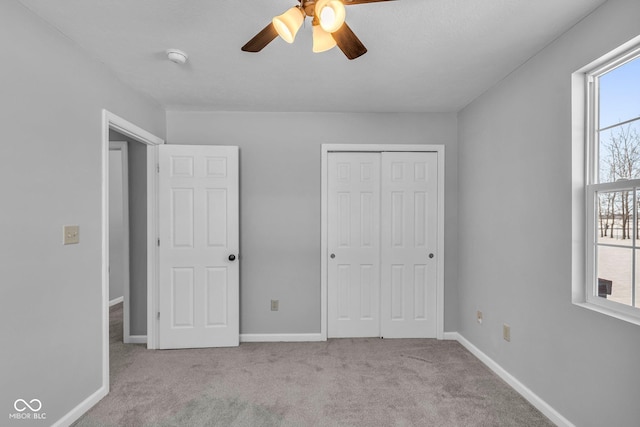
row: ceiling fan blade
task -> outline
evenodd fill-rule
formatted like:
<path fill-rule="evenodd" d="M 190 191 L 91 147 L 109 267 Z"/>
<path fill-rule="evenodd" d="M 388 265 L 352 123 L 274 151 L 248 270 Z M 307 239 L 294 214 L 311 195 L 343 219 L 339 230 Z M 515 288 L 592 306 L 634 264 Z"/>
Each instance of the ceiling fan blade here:
<path fill-rule="evenodd" d="M 389 1 L 396 1 L 394 0 L 343 0 L 343 2 L 345 6 L 352 5 L 361 4 L 378 2 Z"/>
<path fill-rule="evenodd" d="M 367 52 L 366 48 L 345 22 L 338 31 L 332 33 L 332 36 L 343 53 L 351 60 L 358 58 Z"/>
<path fill-rule="evenodd" d="M 242 51 L 251 52 L 259 52 L 278 36 L 278 34 L 275 28 L 271 22 L 266 27 L 255 36 L 241 48 Z"/>

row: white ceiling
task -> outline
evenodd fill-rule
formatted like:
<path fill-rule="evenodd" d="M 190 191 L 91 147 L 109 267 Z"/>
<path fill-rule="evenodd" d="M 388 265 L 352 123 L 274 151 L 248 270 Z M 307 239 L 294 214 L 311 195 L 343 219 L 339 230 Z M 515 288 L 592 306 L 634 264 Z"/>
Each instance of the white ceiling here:
<path fill-rule="evenodd" d="M 347 22 L 370 52 L 350 62 L 338 48 L 322 54 L 311 53 L 311 26 L 308 18 L 292 46 L 277 38 L 260 53 L 244 53 L 239 49 L 277 15 L 296 4 L 294 0 L 19 0 L 26 6 L 115 72 L 128 85 L 154 98 L 170 110 L 396 112 L 454 112 L 459 110 L 605 1 L 601 0 L 400 0 L 347 7 Z M 188 52 L 189 60 L 183 67 L 167 61 L 165 50 L 175 48 Z"/>

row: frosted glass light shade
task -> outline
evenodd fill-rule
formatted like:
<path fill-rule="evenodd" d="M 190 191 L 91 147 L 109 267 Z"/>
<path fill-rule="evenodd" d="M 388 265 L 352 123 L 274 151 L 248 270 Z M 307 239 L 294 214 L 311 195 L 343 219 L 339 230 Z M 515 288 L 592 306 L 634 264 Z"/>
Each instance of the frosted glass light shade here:
<path fill-rule="evenodd" d="M 313 52 L 318 53 L 327 51 L 336 46 L 336 42 L 331 34 L 322 29 L 320 25 L 313 25 Z"/>
<path fill-rule="evenodd" d="M 335 32 L 342 26 L 345 21 L 346 15 L 345 5 L 339 0 L 320 0 L 316 3 L 315 10 L 315 16 L 320 20 L 320 25 L 324 31 L 331 33 Z"/>
<path fill-rule="evenodd" d="M 293 42 L 298 31 L 302 25 L 304 19 L 304 15 L 301 9 L 297 7 L 292 7 L 281 15 L 274 17 L 272 22 L 279 36 L 288 43 L 293 43 Z"/>

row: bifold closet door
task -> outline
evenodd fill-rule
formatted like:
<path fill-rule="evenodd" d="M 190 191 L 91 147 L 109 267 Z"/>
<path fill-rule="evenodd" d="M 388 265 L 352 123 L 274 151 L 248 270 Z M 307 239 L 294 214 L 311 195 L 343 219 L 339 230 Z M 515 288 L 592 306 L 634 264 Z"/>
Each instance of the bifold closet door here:
<path fill-rule="evenodd" d="M 382 153 L 381 177 L 381 336 L 387 338 L 436 338 L 436 294 L 437 264 L 436 260 L 438 212 L 437 153 L 395 153 Z"/>
<path fill-rule="evenodd" d="M 329 250 L 328 271 L 328 337 L 378 337 L 380 333 L 380 304 L 379 300 L 380 280 L 380 153 L 328 153 L 328 246 Z"/>

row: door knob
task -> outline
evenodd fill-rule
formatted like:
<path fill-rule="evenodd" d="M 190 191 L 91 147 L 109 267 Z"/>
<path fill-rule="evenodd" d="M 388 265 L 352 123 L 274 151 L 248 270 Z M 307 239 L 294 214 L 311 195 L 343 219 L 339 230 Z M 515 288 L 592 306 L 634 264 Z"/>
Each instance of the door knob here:
<path fill-rule="evenodd" d="M 332 253 L 330 256 L 330 258 L 334 259 L 335 258 L 335 254 Z"/>
<path fill-rule="evenodd" d="M 230 254 L 232 255 L 229 255 L 228 259 L 230 260 L 228 261 L 233 261 L 237 258 L 236 257 L 234 254 Z"/>
<path fill-rule="evenodd" d="M 430 253 L 429 256 L 430 259 L 434 258 L 434 254 L 432 253 Z"/>

